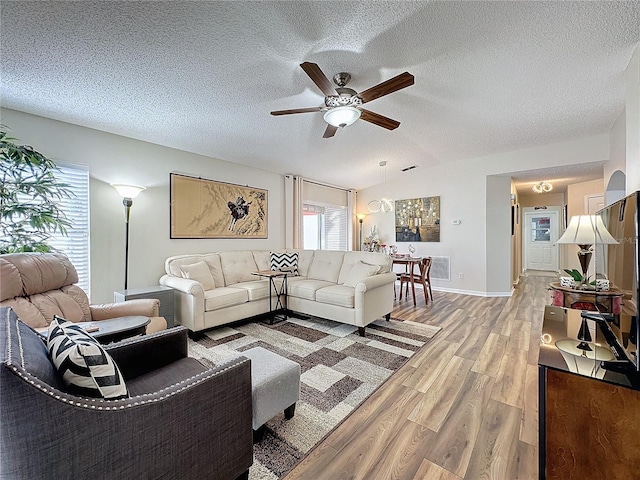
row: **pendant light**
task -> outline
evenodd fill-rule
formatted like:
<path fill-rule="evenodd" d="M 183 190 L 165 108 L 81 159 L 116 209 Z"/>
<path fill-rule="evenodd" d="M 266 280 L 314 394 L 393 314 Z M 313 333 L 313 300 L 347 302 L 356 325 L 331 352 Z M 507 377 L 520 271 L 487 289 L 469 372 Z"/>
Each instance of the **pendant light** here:
<path fill-rule="evenodd" d="M 379 164 L 380 168 L 380 183 L 383 189 L 382 193 L 383 193 L 382 197 L 378 199 L 371 200 L 368 205 L 368 210 L 374 213 L 377 212 L 387 213 L 393 211 L 393 200 L 386 197 L 386 168 L 387 162 L 382 160 Z M 384 173 L 384 182 L 381 180 Z"/>

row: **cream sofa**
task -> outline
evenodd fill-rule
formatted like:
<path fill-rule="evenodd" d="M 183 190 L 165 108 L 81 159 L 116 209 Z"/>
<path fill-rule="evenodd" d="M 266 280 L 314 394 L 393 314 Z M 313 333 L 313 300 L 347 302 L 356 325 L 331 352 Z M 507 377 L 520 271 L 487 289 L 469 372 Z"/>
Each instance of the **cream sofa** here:
<path fill-rule="evenodd" d="M 311 250 L 280 250 L 275 253 L 298 254 L 297 268 L 299 276 L 288 276 L 287 310 L 329 319 L 358 327 L 361 335 L 368 324 L 384 316 L 388 319 L 393 307 L 395 274 L 391 272 L 391 261 L 388 255 L 370 252 L 350 252 Z M 270 269 L 270 251 L 223 251 L 215 253 L 172 256 L 165 261 L 166 274 L 160 278 L 160 283 L 175 290 L 176 321 L 194 332 L 269 313 L 269 280 L 253 275 L 252 272 Z M 275 292 L 272 288 L 273 302 L 275 306 Z M 276 279 L 278 287 L 282 279 Z"/>

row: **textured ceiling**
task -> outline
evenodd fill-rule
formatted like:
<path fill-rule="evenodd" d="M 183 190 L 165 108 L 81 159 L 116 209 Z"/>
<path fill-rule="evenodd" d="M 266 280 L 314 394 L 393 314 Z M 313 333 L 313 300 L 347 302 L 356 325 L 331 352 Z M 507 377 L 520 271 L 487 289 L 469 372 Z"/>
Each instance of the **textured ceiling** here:
<path fill-rule="evenodd" d="M 379 161 L 387 160 L 389 180 L 410 164 L 422 167 L 609 132 L 624 105 L 624 72 L 640 35 L 640 2 L 114 2 L 1 2 L 1 42 L 2 106 L 280 173 L 296 173 L 332 184 L 360 188 L 379 183 Z M 268 115 L 273 110 L 319 106 L 324 98 L 298 65 L 304 61 L 316 62 L 328 77 L 342 70 L 352 73 L 351 88 L 361 91 L 407 70 L 415 76 L 415 85 L 367 104 L 368 109 L 402 122 L 398 130 L 390 131 L 360 120 L 329 139 L 321 138 L 326 125 L 320 112 L 278 117 Z"/>

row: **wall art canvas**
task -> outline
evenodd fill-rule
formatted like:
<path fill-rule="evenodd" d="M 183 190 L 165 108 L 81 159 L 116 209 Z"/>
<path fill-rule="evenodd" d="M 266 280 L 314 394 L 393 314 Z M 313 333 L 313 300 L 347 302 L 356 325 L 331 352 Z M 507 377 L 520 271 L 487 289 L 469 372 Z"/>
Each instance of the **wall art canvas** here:
<path fill-rule="evenodd" d="M 268 190 L 170 173 L 170 217 L 171 222 L 170 237 L 176 239 L 199 238 L 203 239 L 222 238 L 267 238 L 267 204 Z"/>
<path fill-rule="evenodd" d="M 427 197 L 402 200 L 395 201 L 395 216 L 396 242 L 440 242 L 440 196 Z"/>

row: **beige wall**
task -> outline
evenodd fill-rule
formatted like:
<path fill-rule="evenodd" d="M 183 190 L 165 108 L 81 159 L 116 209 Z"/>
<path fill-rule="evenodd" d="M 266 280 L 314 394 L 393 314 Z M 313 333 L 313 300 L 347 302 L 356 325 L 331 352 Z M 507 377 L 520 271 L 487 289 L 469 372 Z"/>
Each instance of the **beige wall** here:
<path fill-rule="evenodd" d="M 536 193 L 528 194 L 520 194 L 520 201 L 521 207 L 550 206 L 564 206 L 566 203 L 564 193 L 553 193 L 549 193 L 535 194 Z"/>
<path fill-rule="evenodd" d="M 607 161 L 609 151 L 609 135 L 600 135 L 578 140 L 483 157 L 459 162 L 444 162 L 431 168 L 412 170 L 387 183 L 386 190 L 389 197 L 397 200 L 427 196 L 440 196 L 441 208 L 441 242 L 422 242 L 415 245 L 418 254 L 448 256 L 451 260 L 451 281 L 433 280 L 433 286 L 440 290 L 479 295 L 509 295 L 512 289 L 513 270 L 510 228 L 511 181 L 489 183 L 488 176 L 505 176 L 509 178 L 515 172 L 565 165 Z M 371 225 L 377 225 L 381 238 L 388 244 L 395 244 L 395 218 L 393 214 L 374 213 L 367 216 L 364 222 L 364 229 L 367 233 Z M 367 212 L 367 202 L 380 196 L 380 186 L 376 185 L 358 192 L 357 211 Z M 493 239 L 487 229 L 508 233 L 496 243 L 487 243 Z M 408 244 L 398 243 L 399 251 L 406 253 Z M 490 202 L 487 195 L 489 187 L 493 189 Z M 454 224 L 453 220 L 460 220 L 460 224 Z"/>
<path fill-rule="evenodd" d="M 2 109 L 2 123 L 11 129 L 11 135 L 24 144 L 29 144 L 58 163 L 87 165 L 90 173 L 90 238 L 91 300 L 95 303 L 112 302 L 114 291 L 124 289 L 124 209 L 121 198 L 109 183 L 138 184 L 148 188 L 134 200 L 131 212 L 129 256 L 129 288 L 157 285 L 160 277 L 164 272 L 164 262 L 167 257 L 180 254 L 247 249 L 275 249 L 284 247 L 284 179 L 282 175 L 170 148 L 7 109 Z M 169 239 L 169 176 L 170 172 L 182 173 L 233 183 L 268 189 L 268 239 Z"/>
<path fill-rule="evenodd" d="M 573 215 L 580 215 L 588 213 L 585 209 L 585 198 L 587 195 L 598 194 L 604 194 L 604 180 L 602 179 L 569 185 L 567 188 L 567 200 L 568 220 L 570 220 Z"/>

